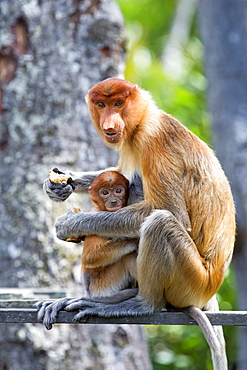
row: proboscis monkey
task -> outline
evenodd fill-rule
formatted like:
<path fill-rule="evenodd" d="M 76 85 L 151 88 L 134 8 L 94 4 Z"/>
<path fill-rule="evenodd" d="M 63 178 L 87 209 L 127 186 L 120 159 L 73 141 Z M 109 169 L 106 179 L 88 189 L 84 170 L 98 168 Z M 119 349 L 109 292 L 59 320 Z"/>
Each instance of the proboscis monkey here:
<path fill-rule="evenodd" d="M 132 288 L 137 286 L 136 260 L 137 256 L 138 239 L 132 240 L 129 239 L 107 238 L 95 235 L 85 237 L 82 258 L 82 274 L 87 292 L 90 297 L 103 297 L 112 295 L 123 289 Z M 115 171 L 107 171 L 100 174 L 92 183 L 89 189 L 90 198 L 94 204 L 96 211 L 104 211 L 113 212 L 127 205 L 129 190 L 129 182 L 127 178 L 121 174 Z"/>
<path fill-rule="evenodd" d="M 212 150 L 203 142 L 173 117 L 158 109 L 148 92 L 129 82 L 114 78 L 99 83 L 90 89 L 86 98 L 93 123 L 106 144 L 118 151 L 120 156 L 117 171 L 125 174 L 132 181 L 139 176 L 143 182 L 144 200 L 136 204 L 130 205 L 115 212 L 81 213 L 75 214 L 69 211 L 58 219 L 56 224 L 57 236 L 64 241 L 69 237 L 79 237 L 95 234 L 105 237 L 140 238 L 138 249 L 137 266 L 137 273 L 139 292 L 137 296 L 121 301 L 121 291 L 108 303 L 106 297 L 102 302 L 83 298 L 65 299 L 60 301 L 40 303 L 38 317 L 49 329 L 55 321 L 58 311 L 63 308 L 67 310 L 79 310 L 74 321 L 81 321 L 89 315 L 108 316 L 118 316 L 150 314 L 170 305 L 177 308 L 191 307 L 202 309 L 218 309 L 215 294 L 221 285 L 232 257 L 235 237 L 235 208 L 229 184 L 221 167 Z M 214 327 L 221 344 L 212 351 L 215 369 L 225 370 L 227 366 L 221 327 Z M 53 188 L 47 180 L 44 188 L 53 200 L 65 200 L 73 190 L 71 186 Z M 86 190 L 97 173 L 78 173 L 73 175 L 75 191 Z"/>

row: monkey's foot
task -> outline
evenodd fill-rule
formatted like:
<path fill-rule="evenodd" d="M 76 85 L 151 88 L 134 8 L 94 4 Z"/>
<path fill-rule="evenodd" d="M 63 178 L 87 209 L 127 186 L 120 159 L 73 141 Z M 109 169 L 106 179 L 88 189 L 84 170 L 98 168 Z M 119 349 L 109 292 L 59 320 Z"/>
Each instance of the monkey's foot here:
<path fill-rule="evenodd" d="M 153 313 L 153 308 L 141 298 L 137 296 L 121 302 L 111 304 L 113 303 L 106 303 L 91 301 L 87 299 L 83 298 L 78 298 L 71 300 L 69 304 L 68 303 L 64 309 L 68 311 L 80 310 L 75 316 L 73 320 L 77 322 L 86 322 L 89 316 L 109 317 L 132 316 L 138 316 L 145 315 Z"/>
<path fill-rule="evenodd" d="M 151 305 L 146 302 L 139 296 L 134 297 L 117 303 L 109 303 L 97 301 L 86 297 L 78 298 L 64 298 L 54 301 L 38 302 L 36 305 L 38 309 L 38 321 L 44 324 L 48 331 L 51 329 L 52 325 L 56 323 L 58 312 L 63 309 L 66 311 L 80 311 L 75 316 L 73 320 L 77 322 L 86 322 L 89 316 L 109 317 L 132 316 L 136 316 L 147 315 L 153 313 L 153 309 Z"/>
<path fill-rule="evenodd" d="M 44 324 L 47 330 L 48 330 L 52 329 L 52 324 L 56 323 L 57 316 L 59 311 L 66 308 L 66 306 L 73 302 L 75 300 L 72 298 L 62 298 L 55 301 L 41 301 L 36 303 L 36 306 L 38 310 L 38 316 L 37 314 L 38 321 Z M 87 301 L 87 298 L 84 298 L 85 301 Z"/>

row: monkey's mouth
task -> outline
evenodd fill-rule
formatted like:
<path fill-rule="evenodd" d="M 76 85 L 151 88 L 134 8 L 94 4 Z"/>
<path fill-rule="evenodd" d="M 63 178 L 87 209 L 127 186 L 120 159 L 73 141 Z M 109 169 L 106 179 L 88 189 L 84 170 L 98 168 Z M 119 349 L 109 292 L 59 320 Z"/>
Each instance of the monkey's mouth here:
<path fill-rule="evenodd" d="M 107 142 L 112 143 L 117 143 L 119 141 L 121 134 L 121 132 L 119 131 L 117 132 L 104 132 L 105 137 Z"/>
<path fill-rule="evenodd" d="M 117 210 L 122 208 L 122 206 L 114 206 L 116 207 L 113 206 L 111 207 L 106 207 L 106 210 L 109 212 L 115 212 Z"/>

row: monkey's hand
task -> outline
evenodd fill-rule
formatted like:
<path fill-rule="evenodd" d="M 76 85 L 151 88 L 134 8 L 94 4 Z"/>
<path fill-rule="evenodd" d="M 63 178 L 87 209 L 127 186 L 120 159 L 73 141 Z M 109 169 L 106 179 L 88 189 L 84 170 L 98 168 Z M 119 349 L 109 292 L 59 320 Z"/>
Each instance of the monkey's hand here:
<path fill-rule="evenodd" d="M 48 196 L 54 201 L 65 201 L 74 190 L 75 186 L 74 187 L 73 181 L 71 175 L 60 171 L 56 168 L 53 168 L 55 169 L 49 171 L 49 173 L 48 177 L 45 181 L 43 187 Z"/>
<path fill-rule="evenodd" d="M 43 186 L 44 190 L 51 200 L 59 202 L 66 200 L 73 192 L 73 188 L 71 184 L 59 183 L 55 184 L 51 183 L 49 179 L 47 178 L 45 181 Z"/>
<path fill-rule="evenodd" d="M 62 240 L 68 241 L 73 240 L 83 240 L 83 239 L 85 235 L 81 229 L 79 225 L 80 225 L 80 219 L 78 219 L 78 215 L 82 215 L 83 213 L 84 212 L 75 213 L 71 210 L 67 210 L 67 212 L 61 216 L 57 218 L 55 225 L 57 237 Z"/>

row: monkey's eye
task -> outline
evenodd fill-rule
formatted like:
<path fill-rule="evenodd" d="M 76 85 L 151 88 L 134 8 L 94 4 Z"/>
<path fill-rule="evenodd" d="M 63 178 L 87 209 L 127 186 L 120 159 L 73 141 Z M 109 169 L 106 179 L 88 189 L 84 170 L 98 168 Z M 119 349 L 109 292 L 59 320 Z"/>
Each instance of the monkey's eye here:
<path fill-rule="evenodd" d="M 116 190 L 116 194 L 117 192 L 118 194 L 122 192 L 122 189 L 121 188 L 117 188 Z"/>
<path fill-rule="evenodd" d="M 114 106 L 119 107 L 123 105 L 123 102 L 121 101 L 116 101 L 114 104 Z"/>
<path fill-rule="evenodd" d="M 102 190 L 102 194 L 104 195 L 108 195 L 110 193 L 106 190 Z"/>
<path fill-rule="evenodd" d="M 102 108 L 106 107 L 105 106 L 104 102 L 99 102 L 97 103 L 98 107 Z"/>

